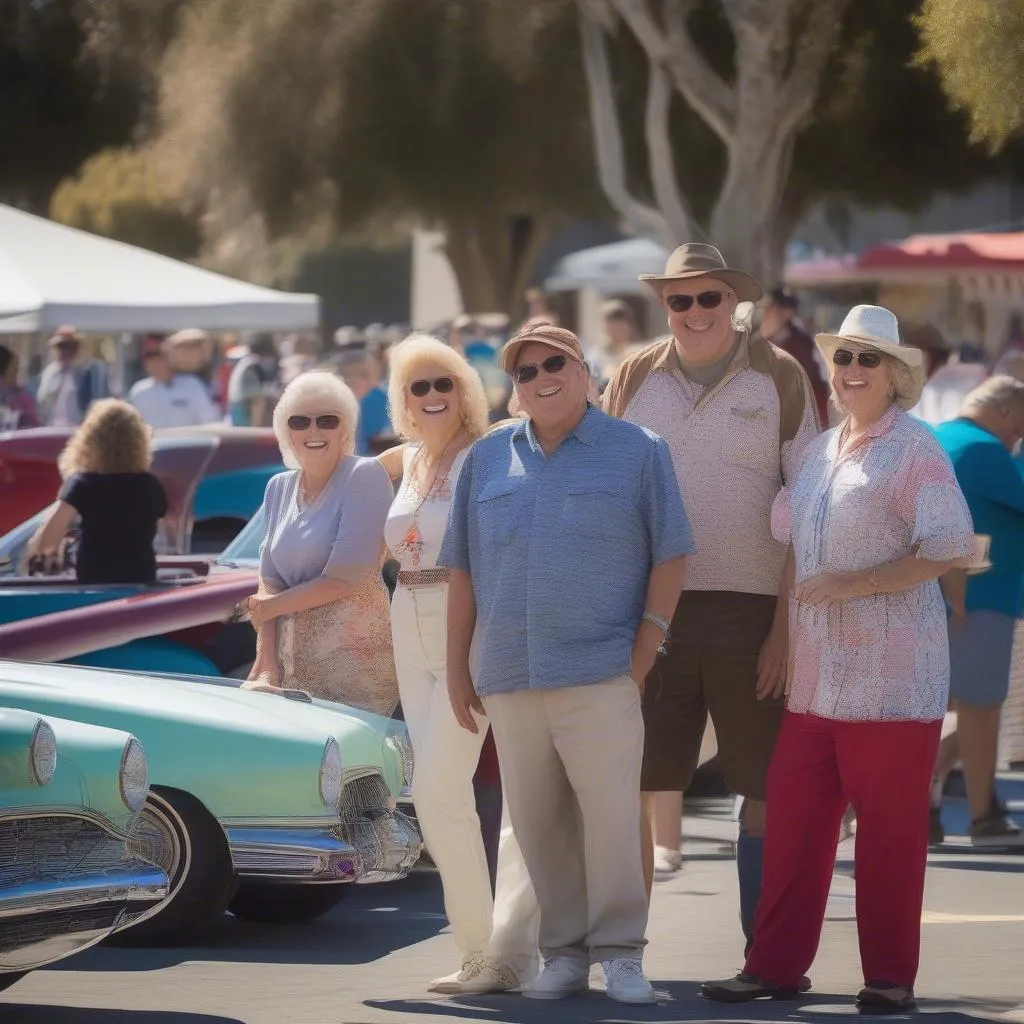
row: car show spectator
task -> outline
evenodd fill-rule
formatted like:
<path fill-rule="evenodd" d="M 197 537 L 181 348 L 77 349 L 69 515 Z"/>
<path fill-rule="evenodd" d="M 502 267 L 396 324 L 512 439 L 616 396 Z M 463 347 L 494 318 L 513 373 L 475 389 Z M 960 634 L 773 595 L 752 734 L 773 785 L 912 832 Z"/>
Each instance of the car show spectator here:
<path fill-rule="evenodd" d="M 661 822 L 655 851 L 648 828 L 643 831 L 646 878 L 650 887 L 654 869 L 679 870 L 681 798 L 694 776 L 708 716 L 714 725 L 723 775 L 730 790 L 742 798 L 736 855 L 742 931 L 749 944 L 760 890 L 765 808 L 765 780 L 783 714 L 789 604 L 782 587 L 786 548 L 772 537 L 769 513 L 780 487 L 793 482 L 804 451 L 819 431 L 809 381 L 797 361 L 759 336 L 750 337 L 736 307 L 762 298 L 762 286 L 746 272 L 730 268 L 717 248 L 701 243 L 684 243 L 667 258 L 664 272 L 639 277 L 657 295 L 671 334 L 626 360 L 603 395 L 605 410 L 665 437 L 694 532 L 696 553 L 689 561 L 684 589 L 672 623 L 673 644 L 644 691 L 645 737 L 644 806 L 652 826 Z M 674 834 L 666 835 L 669 818 L 675 820 Z"/>
<path fill-rule="evenodd" d="M 387 393 L 381 385 L 381 365 L 375 355 L 361 347 L 342 351 L 337 360 L 338 371 L 359 402 L 359 419 L 356 446 L 356 453 L 362 455 L 370 454 L 372 446 L 395 436 L 388 414 L 388 402 Z"/>
<path fill-rule="evenodd" d="M 316 696 L 387 716 L 396 709 L 398 695 L 389 618 L 389 595 L 381 574 L 384 552 L 384 526 L 394 493 L 387 473 L 377 460 L 355 456 L 359 404 L 349 387 L 331 371 L 317 370 L 298 376 L 283 393 L 274 411 L 273 423 L 286 469 L 268 482 L 263 506 L 267 525 L 260 558 L 259 591 L 248 603 L 248 613 L 258 636 L 257 654 L 247 685 L 251 687 L 297 688 Z"/>
<path fill-rule="evenodd" d="M 775 536 L 790 543 L 783 588 L 793 595 L 787 707 L 768 775 L 763 888 L 745 967 L 734 979 L 705 983 L 701 994 L 724 1003 L 795 996 L 803 989 L 820 940 L 843 815 L 850 804 L 858 817 L 855 857 L 856 909 L 863 982 L 856 1004 L 866 1013 L 899 1013 L 915 1008 L 928 837 L 928 792 L 949 691 L 946 614 L 938 578 L 974 557 L 971 516 L 949 461 L 930 429 L 906 413 L 918 402 L 925 379 L 922 351 L 901 343 L 896 316 L 883 307 L 859 305 L 849 312 L 837 334 L 819 334 L 815 340 L 832 369 L 832 388 L 844 420 L 810 444 L 797 475 L 774 503 L 772 523 Z"/>
<path fill-rule="evenodd" d="M 281 391 L 279 355 L 273 336 L 267 333 L 258 333 L 249 342 L 247 355 L 243 356 L 232 369 L 228 384 L 228 412 L 231 424 L 238 426 L 268 427 L 272 425 L 274 410 Z"/>
<path fill-rule="evenodd" d="M 151 428 L 183 427 L 192 426 L 221 421 L 222 417 L 205 384 L 193 373 L 176 372 L 171 363 L 174 342 L 173 337 L 165 341 L 152 336 L 145 340 L 143 350 L 143 367 L 146 377 L 134 384 L 128 394 L 128 399 L 139 411 Z"/>
<path fill-rule="evenodd" d="M 18 383 L 19 360 L 17 354 L 6 346 L 0 344 L 0 432 L 29 428 L 39 426 L 39 414 L 36 402 L 31 393 Z"/>
<path fill-rule="evenodd" d="M 657 999 L 641 965 L 648 911 L 640 853 L 640 782 L 644 729 L 639 694 L 661 648 L 681 589 L 686 555 L 693 549 L 689 529 L 666 442 L 639 427 L 609 417 L 588 402 L 590 376 L 578 338 L 568 330 L 537 321 L 527 323 L 502 349 L 502 365 L 513 378 L 525 417 L 484 436 L 470 450 L 461 471 L 438 564 L 448 568 L 448 687 L 456 720 L 472 734 L 483 729 L 485 714 L 494 732 L 510 817 L 540 904 L 541 975 L 522 992 L 528 998 L 561 999 L 588 989 L 591 962 L 603 964 L 609 998 L 626 1003 L 653 1003 Z"/>
<path fill-rule="evenodd" d="M 995 789 L 1001 710 L 1008 696 L 1015 629 L 1024 611 L 1024 481 L 1013 457 L 1024 436 L 1024 384 L 1007 375 L 993 376 L 966 395 L 958 417 L 937 427 L 936 436 L 951 461 L 978 534 L 989 538 L 991 568 L 968 578 L 962 569 L 956 594 L 946 593 L 953 610 L 949 618 L 950 697 L 956 716 L 956 730 L 941 741 L 933 783 L 929 842 L 936 845 L 945 839 L 940 810 L 945 780 L 957 762 L 961 762 L 970 814 L 969 836 L 974 847 L 1024 846 L 1024 832 L 1012 822 Z"/>
<path fill-rule="evenodd" d="M 36 396 L 42 418 L 46 425 L 72 427 L 80 424 L 92 402 L 110 396 L 108 368 L 103 361 L 83 356 L 83 343 L 74 326 L 63 326 L 47 341 L 52 358 L 42 371 Z"/>
<path fill-rule="evenodd" d="M 388 401 L 397 432 L 407 442 L 379 456 L 392 478 L 402 480 L 384 528 L 388 550 L 401 564 L 390 612 L 403 717 L 410 731 L 416 765 L 413 794 L 417 817 L 442 880 L 446 911 L 462 961 L 459 971 L 431 982 L 429 990 L 449 994 L 477 994 L 510 990 L 531 982 L 536 974 L 538 911 L 532 886 L 511 826 L 503 827 L 499 845 L 496 890 L 493 896 L 472 784 L 487 731 L 472 733 L 459 727 L 448 694 L 446 665 L 448 570 L 437 566 L 453 494 L 470 446 L 489 429 L 487 398 L 479 375 L 458 351 L 429 335 L 413 334 L 392 350 Z"/>
<path fill-rule="evenodd" d="M 110 398 L 94 403 L 60 455 L 59 466 L 63 481 L 57 500 L 26 550 L 29 572 L 42 563 L 49 568 L 61 568 L 60 550 L 76 515 L 81 521 L 75 572 L 79 583 L 152 583 L 157 575 L 153 541 L 159 520 L 167 513 L 168 503 L 162 484 L 149 470 L 152 461 L 151 432 L 136 409 L 125 401 Z"/>

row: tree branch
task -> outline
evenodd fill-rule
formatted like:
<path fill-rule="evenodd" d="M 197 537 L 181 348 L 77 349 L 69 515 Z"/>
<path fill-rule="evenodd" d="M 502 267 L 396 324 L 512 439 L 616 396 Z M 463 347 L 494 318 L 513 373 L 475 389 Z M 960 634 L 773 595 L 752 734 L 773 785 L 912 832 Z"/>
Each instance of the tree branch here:
<path fill-rule="evenodd" d="M 635 233 L 674 244 L 672 228 L 667 219 L 656 209 L 638 200 L 630 193 L 626 179 L 625 156 L 603 29 L 599 17 L 588 0 L 577 0 L 579 12 L 584 64 L 587 81 L 596 163 L 602 188 L 610 203 Z"/>
<path fill-rule="evenodd" d="M 695 222 L 691 211 L 684 199 L 679 187 L 669 127 L 669 119 L 672 89 L 667 73 L 661 65 L 652 64 L 650 68 L 645 119 L 645 135 L 655 202 L 673 232 L 675 241 L 695 237 Z"/>

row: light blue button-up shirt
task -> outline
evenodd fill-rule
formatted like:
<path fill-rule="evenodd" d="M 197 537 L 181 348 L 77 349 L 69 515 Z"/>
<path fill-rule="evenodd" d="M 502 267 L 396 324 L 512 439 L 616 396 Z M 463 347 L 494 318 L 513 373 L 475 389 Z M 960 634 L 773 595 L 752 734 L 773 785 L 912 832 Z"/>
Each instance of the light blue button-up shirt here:
<path fill-rule="evenodd" d="M 475 442 L 461 471 L 438 564 L 466 571 L 472 579 L 477 609 L 473 684 L 480 695 L 591 684 L 630 672 L 633 643 L 642 618 L 650 572 L 654 565 L 691 553 L 694 544 L 666 442 L 649 431 L 591 408 L 552 455 L 546 458 L 527 420 L 496 431 Z"/>

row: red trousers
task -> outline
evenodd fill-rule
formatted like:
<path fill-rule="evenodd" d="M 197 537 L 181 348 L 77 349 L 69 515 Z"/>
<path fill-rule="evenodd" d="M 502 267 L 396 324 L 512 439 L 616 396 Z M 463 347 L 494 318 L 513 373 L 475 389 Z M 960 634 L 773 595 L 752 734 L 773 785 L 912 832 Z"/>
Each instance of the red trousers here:
<path fill-rule="evenodd" d="M 921 915 L 927 854 L 929 790 L 942 722 L 892 721 L 884 722 L 842 721 L 786 712 L 767 777 L 767 808 L 762 889 L 756 917 L 754 943 L 744 969 L 748 974 L 785 988 L 795 988 L 814 960 L 820 940 L 842 817 L 848 804 L 854 807 L 857 819 L 855 858 L 856 914 L 864 981 L 913 986 L 919 964 Z"/>

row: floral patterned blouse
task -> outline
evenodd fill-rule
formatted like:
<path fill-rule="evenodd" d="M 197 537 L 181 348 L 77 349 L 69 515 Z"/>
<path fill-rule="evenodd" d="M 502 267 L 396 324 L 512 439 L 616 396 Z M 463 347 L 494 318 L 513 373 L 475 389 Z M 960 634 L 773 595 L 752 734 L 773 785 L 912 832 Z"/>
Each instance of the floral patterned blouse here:
<path fill-rule="evenodd" d="M 773 508 L 773 530 L 778 540 L 793 540 L 797 583 L 824 574 L 864 571 L 913 553 L 936 562 L 970 556 L 974 549 L 972 520 L 950 463 L 931 431 L 894 404 L 850 450 L 840 456 L 843 425 L 824 433 L 808 447 L 802 467 L 790 491 L 782 491 Z M 934 580 L 904 590 L 812 606 L 791 600 L 790 615 L 789 710 L 842 720 L 939 720 L 947 711 L 949 667 L 946 611 L 938 582 Z"/>

